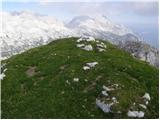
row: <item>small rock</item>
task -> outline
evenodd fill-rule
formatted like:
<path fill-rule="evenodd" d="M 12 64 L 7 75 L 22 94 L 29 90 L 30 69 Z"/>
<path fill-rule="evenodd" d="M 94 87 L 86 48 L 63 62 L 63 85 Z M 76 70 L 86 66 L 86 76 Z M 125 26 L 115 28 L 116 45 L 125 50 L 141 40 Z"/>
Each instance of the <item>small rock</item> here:
<path fill-rule="evenodd" d="M 99 52 L 104 52 L 106 50 L 102 48 L 97 48 Z"/>
<path fill-rule="evenodd" d="M 74 78 L 73 81 L 75 82 L 79 82 L 79 78 Z"/>
<path fill-rule="evenodd" d="M 69 86 L 70 84 L 70 83 L 67 79 L 66 82 Z"/>
<path fill-rule="evenodd" d="M 130 117 L 136 117 L 140 118 L 144 117 L 144 114 L 146 114 L 142 111 L 131 111 L 129 110 L 127 114 L 129 118 Z"/>
<path fill-rule="evenodd" d="M 87 51 L 93 51 L 93 49 L 92 45 L 87 45 L 82 48 L 83 49 Z"/>
<path fill-rule="evenodd" d="M 61 94 L 64 94 L 66 92 L 62 91 Z"/>
<path fill-rule="evenodd" d="M 104 45 L 100 44 L 95 45 L 98 47 L 104 48 Z"/>
<path fill-rule="evenodd" d="M 1 80 L 5 79 L 3 78 L 7 76 L 3 73 L 1 73 L 0 76 L 0 80 Z"/>
<path fill-rule="evenodd" d="M 99 63 L 97 62 L 93 62 L 89 63 L 85 63 L 90 67 L 94 67 Z"/>
<path fill-rule="evenodd" d="M 145 104 L 148 105 L 148 103 L 150 102 L 146 101 Z"/>
<path fill-rule="evenodd" d="M 7 69 L 6 67 L 3 71 L 3 73 L 7 71 Z"/>
<path fill-rule="evenodd" d="M 119 111 L 116 113 L 120 114 L 123 112 Z"/>
<path fill-rule="evenodd" d="M 96 43 L 99 43 L 98 39 L 97 41 L 96 39 Z"/>
<path fill-rule="evenodd" d="M 89 70 L 91 68 L 87 66 L 85 66 L 84 65 L 83 70 Z"/>
<path fill-rule="evenodd" d="M 149 93 L 144 93 L 146 94 L 142 97 L 145 99 L 150 101 L 151 98 L 150 97 Z"/>
<path fill-rule="evenodd" d="M 139 106 L 145 109 L 147 109 L 147 107 L 145 105 L 141 104 L 139 104 Z"/>
<path fill-rule="evenodd" d="M 86 46 L 83 44 L 77 44 L 76 46 L 80 48 Z"/>
<path fill-rule="evenodd" d="M 81 38 L 77 40 L 78 43 L 84 40 Z"/>
<path fill-rule="evenodd" d="M 111 108 L 112 104 L 106 104 L 97 99 L 96 100 L 96 104 L 104 113 L 108 113 L 111 112 Z"/>
<path fill-rule="evenodd" d="M 94 41 L 96 40 L 92 37 L 90 35 L 86 40 L 87 42 Z"/>
<path fill-rule="evenodd" d="M 85 105 L 81 105 L 83 106 L 81 107 L 85 109 L 86 108 Z"/>
<path fill-rule="evenodd" d="M 108 93 L 106 91 L 102 91 L 102 95 L 107 96 L 108 96 Z"/>
<path fill-rule="evenodd" d="M 107 87 L 103 85 L 103 89 L 107 91 L 111 91 L 115 90 L 115 89 Z"/>
<path fill-rule="evenodd" d="M 102 45 L 106 45 L 102 42 L 101 43 Z"/>

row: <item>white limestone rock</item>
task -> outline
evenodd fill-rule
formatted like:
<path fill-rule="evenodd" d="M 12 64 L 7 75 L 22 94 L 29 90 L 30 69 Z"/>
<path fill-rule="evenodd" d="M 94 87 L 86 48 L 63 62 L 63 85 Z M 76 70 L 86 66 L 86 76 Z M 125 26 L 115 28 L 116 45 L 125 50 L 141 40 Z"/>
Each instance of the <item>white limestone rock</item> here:
<path fill-rule="evenodd" d="M 149 93 L 144 93 L 146 94 L 142 97 L 145 99 L 150 101 L 151 98 L 150 97 Z"/>
<path fill-rule="evenodd" d="M 90 68 L 91 67 L 85 66 L 83 66 L 83 70 L 89 70 Z"/>
<path fill-rule="evenodd" d="M 132 117 L 143 118 L 145 114 L 143 111 L 131 111 L 129 110 L 127 114 L 128 117 Z"/>
<path fill-rule="evenodd" d="M 82 49 L 86 50 L 87 51 L 93 51 L 93 49 L 92 45 L 85 45 Z"/>
<path fill-rule="evenodd" d="M 76 46 L 79 48 L 84 47 L 86 45 L 84 44 L 77 44 Z"/>
<path fill-rule="evenodd" d="M 92 62 L 90 63 L 86 63 L 89 67 L 93 68 L 94 67 L 99 63 L 97 62 Z"/>
<path fill-rule="evenodd" d="M 101 100 L 96 99 L 96 104 L 104 113 L 108 113 L 111 112 L 111 108 L 112 104 L 104 104 L 106 103 L 99 101 Z"/>
<path fill-rule="evenodd" d="M 73 81 L 75 82 L 79 82 L 79 78 L 74 78 Z"/>

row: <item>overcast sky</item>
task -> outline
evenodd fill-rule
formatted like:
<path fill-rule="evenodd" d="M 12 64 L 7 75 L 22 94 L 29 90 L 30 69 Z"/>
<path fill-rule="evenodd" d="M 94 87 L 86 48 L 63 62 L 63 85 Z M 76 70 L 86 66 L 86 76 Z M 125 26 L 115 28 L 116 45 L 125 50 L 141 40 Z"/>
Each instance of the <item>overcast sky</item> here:
<path fill-rule="evenodd" d="M 156 0 L 111 0 L 91 0 L 79 0 L 57 0 L 62 2 L 56 2 L 56 0 L 9 0 L 5 0 L 2 5 L 3 11 L 21 11 L 26 10 L 35 12 L 56 17 L 57 18 L 64 21 L 68 21 L 72 19 L 74 16 L 85 15 L 97 16 L 98 15 L 104 15 L 108 17 L 112 22 L 123 24 L 130 28 L 141 36 L 149 43 L 154 46 L 158 47 L 158 1 Z M 17 2 L 20 1 L 22 2 Z"/>

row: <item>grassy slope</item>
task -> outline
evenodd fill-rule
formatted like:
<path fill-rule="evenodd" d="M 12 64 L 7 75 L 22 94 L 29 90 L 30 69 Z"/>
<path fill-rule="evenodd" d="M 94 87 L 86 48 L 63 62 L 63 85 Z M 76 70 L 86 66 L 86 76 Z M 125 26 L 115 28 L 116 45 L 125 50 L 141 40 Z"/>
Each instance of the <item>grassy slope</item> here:
<path fill-rule="evenodd" d="M 127 118 L 126 114 L 130 105 L 146 92 L 150 93 L 151 101 L 146 111 L 145 118 L 158 118 L 158 112 L 158 71 L 157 69 L 148 65 L 147 63 L 134 59 L 127 53 L 120 50 L 114 46 L 106 42 L 105 43 L 107 46 L 107 51 L 101 53 L 97 51 L 92 51 L 88 52 L 80 49 L 76 47 L 76 38 L 72 38 L 65 40 L 59 40 L 51 43 L 47 45 L 35 48 L 27 51 L 19 55 L 14 56 L 7 60 L 1 62 L 6 62 L 8 71 L 5 72 L 7 76 L 2 82 L 2 107 L 2 118 Z M 123 86 L 124 84 L 124 87 L 114 93 L 120 102 L 118 108 L 124 113 L 120 114 L 107 114 L 103 113 L 100 109 L 96 107 L 95 102 L 96 97 L 98 96 L 102 89 L 102 85 L 106 85 L 117 83 Z M 87 62 L 91 62 L 96 61 L 100 63 L 94 69 L 87 71 L 82 70 L 83 65 Z M 29 66 L 37 66 L 37 74 L 32 77 L 28 77 L 25 72 L 26 72 Z M 93 83 L 98 76 L 103 76 L 100 80 L 96 81 L 96 85 L 92 86 L 87 92 L 84 92 L 85 89 Z M 76 83 L 72 81 L 74 77 L 80 78 L 80 81 Z M 67 79 L 72 85 L 65 84 Z M 59 69 L 63 66 L 66 69 Z M 89 80 L 85 83 L 84 79 Z M 70 55 L 70 58 L 66 57 Z M 56 53 L 58 55 L 53 55 Z"/>

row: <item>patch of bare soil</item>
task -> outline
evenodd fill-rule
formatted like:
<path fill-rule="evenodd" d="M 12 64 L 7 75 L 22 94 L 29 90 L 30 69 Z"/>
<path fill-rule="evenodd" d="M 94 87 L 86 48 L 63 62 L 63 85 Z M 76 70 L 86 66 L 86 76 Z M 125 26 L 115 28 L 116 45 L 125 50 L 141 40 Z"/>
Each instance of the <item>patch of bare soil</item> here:
<path fill-rule="evenodd" d="M 85 93 L 93 89 L 95 88 L 93 87 L 95 87 L 97 83 L 95 83 L 103 77 L 100 75 L 96 78 L 97 79 L 93 81 L 90 85 L 86 87 L 83 91 Z"/>
<path fill-rule="evenodd" d="M 27 76 L 30 77 L 34 76 L 36 73 L 36 68 L 38 67 L 34 66 L 30 66 L 26 72 Z"/>

